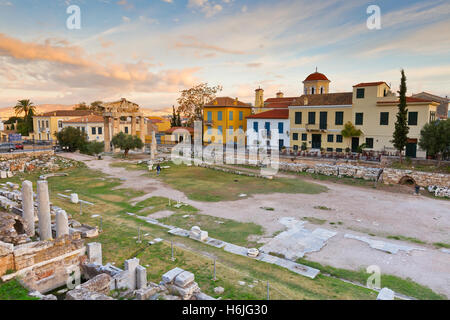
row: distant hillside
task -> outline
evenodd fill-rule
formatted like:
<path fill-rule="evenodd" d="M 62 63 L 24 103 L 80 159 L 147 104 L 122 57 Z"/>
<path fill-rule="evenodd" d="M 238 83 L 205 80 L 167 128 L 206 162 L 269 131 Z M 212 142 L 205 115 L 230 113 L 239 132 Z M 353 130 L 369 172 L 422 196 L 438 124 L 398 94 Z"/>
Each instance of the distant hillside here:
<path fill-rule="evenodd" d="M 72 110 L 77 105 L 68 105 L 48 104 L 41 105 L 37 105 L 37 114 L 59 110 Z M 169 114 L 169 109 L 166 110 L 162 109 L 157 110 L 153 110 L 149 108 L 141 108 L 145 116 L 161 116 Z M 0 108 L 0 117 L 3 121 L 10 117 L 15 116 L 14 108 L 12 107 L 6 108 Z"/>

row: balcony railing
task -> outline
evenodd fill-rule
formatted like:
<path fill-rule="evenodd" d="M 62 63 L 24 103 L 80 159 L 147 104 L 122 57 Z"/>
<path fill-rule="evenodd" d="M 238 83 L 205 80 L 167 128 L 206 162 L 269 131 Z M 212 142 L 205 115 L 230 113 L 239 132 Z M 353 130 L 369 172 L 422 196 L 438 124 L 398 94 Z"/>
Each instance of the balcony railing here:
<path fill-rule="evenodd" d="M 323 131 L 327 130 L 327 124 L 322 123 L 320 124 L 306 124 L 305 127 L 307 131 Z"/>
<path fill-rule="evenodd" d="M 211 120 L 207 121 L 204 121 L 205 126 L 213 126 L 214 122 Z"/>

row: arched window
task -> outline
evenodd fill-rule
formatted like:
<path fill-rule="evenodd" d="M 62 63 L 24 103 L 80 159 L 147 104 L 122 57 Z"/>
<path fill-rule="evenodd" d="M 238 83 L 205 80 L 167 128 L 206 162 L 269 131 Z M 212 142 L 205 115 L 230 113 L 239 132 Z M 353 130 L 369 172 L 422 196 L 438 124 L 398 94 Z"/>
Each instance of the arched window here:
<path fill-rule="evenodd" d="M 307 95 L 308 93 L 308 89 L 306 86 L 304 89 L 304 94 Z"/>
<path fill-rule="evenodd" d="M 315 88 L 313 87 L 311 87 L 311 93 L 312 95 L 315 94 Z"/>
<path fill-rule="evenodd" d="M 323 94 L 324 93 L 324 89 L 322 85 L 320 89 L 320 94 Z"/>

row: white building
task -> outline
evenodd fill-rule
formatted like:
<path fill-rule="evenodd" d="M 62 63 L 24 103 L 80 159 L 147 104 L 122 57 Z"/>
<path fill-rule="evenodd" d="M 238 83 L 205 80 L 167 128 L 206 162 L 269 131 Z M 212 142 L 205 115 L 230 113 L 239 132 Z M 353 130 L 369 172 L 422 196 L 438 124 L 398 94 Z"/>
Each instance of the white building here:
<path fill-rule="evenodd" d="M 247 117 L 247 144 L 249 148 L 254 148 L 261 144 L 262 138 L 266 137 L 265 142 L 270 149 L 280 149 L 283 147 L 289 148 L 290 144 L 290 128 L 289 111 L 286 107 L 281 109 L 276 109 L 263 112 L 253 115 Z"/>
<path fill-rule="evenodd" d="M 62 128 L 70 127 L 74 127 L 87 134 L 88 138 L 88 141 L 93 141 L 104 142 L 104 119 L 102 116 L 94 115 L 88 115 L 90 116 L 85 116 L 78 118 L 65 121 L 62 122 Z"/>

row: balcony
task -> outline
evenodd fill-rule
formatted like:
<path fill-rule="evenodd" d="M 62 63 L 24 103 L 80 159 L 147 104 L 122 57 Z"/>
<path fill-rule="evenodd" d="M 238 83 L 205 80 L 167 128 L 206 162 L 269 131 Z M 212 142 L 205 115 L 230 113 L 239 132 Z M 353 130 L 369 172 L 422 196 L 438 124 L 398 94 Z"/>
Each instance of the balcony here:
<path fill-rule="evenodd" d="M 320 124 L 307 124 L 305 125 L 306 131 L 311 132 L 323 132 L 327 130 L 327 125 L 326 123 L 322 123 Z"/>

